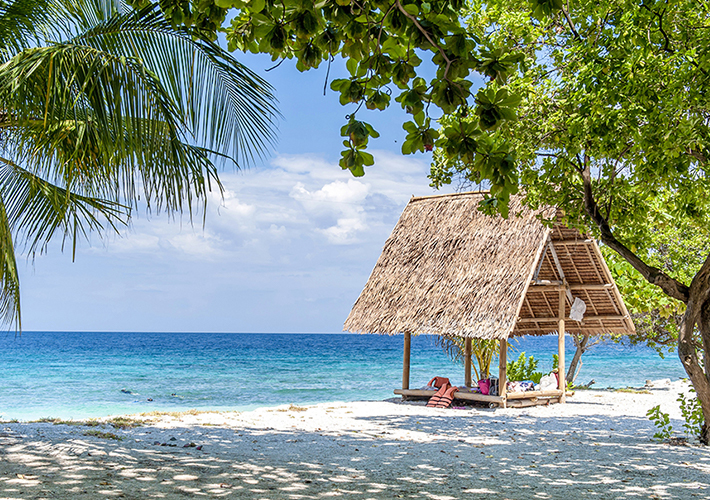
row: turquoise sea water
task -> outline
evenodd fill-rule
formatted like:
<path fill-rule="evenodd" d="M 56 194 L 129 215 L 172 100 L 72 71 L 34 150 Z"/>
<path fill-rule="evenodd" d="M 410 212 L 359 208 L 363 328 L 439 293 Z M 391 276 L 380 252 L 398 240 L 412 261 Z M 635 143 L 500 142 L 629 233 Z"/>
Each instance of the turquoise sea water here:
<path fill-rule="evenodd" d="M 20 338 L 8 333 L 0 337 L 0 419 L 30 420 L 43 417 L 82 418 L 152 411 L 176 411 L 190 409 L 245 410 L 257 407 L 335 401 L 382 400 L 393 396 L 392 390 L 401 386 L 402 336 L 326 334 L 110 333 L 66 332 L 24 332 Z M 586 353 L 577 382 L 597 381 L 596 387 L 642 386 L 647 379 L 684 377 L 684 372 L 675 354 L 662 359 L 651 349 L 605 344 Z M 454 384 L 463 382 L 463 367 L 452 363 L 430 337 L 420 336 L 412 340 L 411 388 L 421 387 L 434 375 L 449 377 Z M 523 338 L 512 347 L 541 359 L 540 369 L 551 369 L 552 354 L 557 352 L 557 337 Z M 574 347 L 568 338 L 567 359 L 571 359 Z"/>

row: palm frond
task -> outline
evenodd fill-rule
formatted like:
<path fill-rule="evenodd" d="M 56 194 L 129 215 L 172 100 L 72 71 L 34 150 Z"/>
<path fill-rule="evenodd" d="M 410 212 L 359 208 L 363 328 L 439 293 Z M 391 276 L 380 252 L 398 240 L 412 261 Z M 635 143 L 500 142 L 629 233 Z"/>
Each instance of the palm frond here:
<path fill-rule="evenodd" d="M 208 149 L 219 152 L 239 163 L 240 159 L 249 162 L 262 155 L 273 145 L 274 120 L 279 115 L 273 103 L 275 99 L 270 85 L 213 42 L 199 37 L 190 29 L 173 29 L 154 4 L 144 9 L 115 15 L 72 39 L 71 43 L 82 44 L 115 54 L 133 58 L 142 63 L 149 71 L 153 72 L 183 112 L 194 140 Z"/>
<path fill-rule="evenodd" d="M 14 153 L 29 170 L 54 183 L 86 196 L 126 201 L 131 206 L 138 202 L 139 194 L 136 184 L 140 181 L 146 204 L 155 203 L 156 210 L 182 211 L 185 203 L 190 210 L 195 199 L 203 199 L 213 184 L 218 185 L 216 170 L 210 159 L 210 151 L 190 145 L 184 138 L 188 125 L 184 122 L 178 108 L 155 75 L 136 59 L 112 55 L 90 47 L 67 44 L 58 44 L 24 51 L 0 67 L 0 98 L 7 106 L 5 149 Z"/>
<path fill-rule="evenodd" d="M 32 45 L 37 45 L 42 38 L 42 26 L 48 25 L 48 20 L 54 17 L 57 10 L 57 4 L 55 0 L 15 0 L 7 2 L 0 2 L 0 61 L 5 61 L 13 54 Z M 55 18 L 55 27 L 61 20 Z"/>
<path fill-rule="evenodd" d="M 214 43 L 187 29 L 174 30 L 155 6 L 136 11 L 119 0 L 12 0 L 0 4 L 0 156 L 0 196 L 0 322 L 19 322 L 20 307 L 15 245 L 24 244 L 31 254 L 43 251 L 53 236 L 60 234 L 76 248 L 76 241 L 92 232 L 116 231 L 121 224 L 126 224 L 133 208 L 144 202 L 150 210 L 189 213 L 205 205 L 209 191 L 222 189 L 215 164 L 231 161 L 240 167 L 265 154 L 273 144 L 276 112 L 271 86 Z"/>
<path fill-rule="evenodd" d="M 0 193 L 8 225 L 18 240 L 26 242 L 28 251 L 32 254 L 45 249 L 46 245 L 59 229 L 64 238 L 71 241 L 73 255 L 79 238 L 87 238 L 90 232 L 101 234 L 107 229 L 118 231 L 117 225 L 126 225 L 130 214 L 130 208 L 114 202 L 80 195 L 40 178 L 8 159 L 0 158 Z"/>
<path fill-rule="evenodd" d="M 21 327 L 19 279 L 15 256 L 11 225 L 8 219 L 1 193 L 0 194 L 0 322 L 13 326 L 18 331 Z"/>

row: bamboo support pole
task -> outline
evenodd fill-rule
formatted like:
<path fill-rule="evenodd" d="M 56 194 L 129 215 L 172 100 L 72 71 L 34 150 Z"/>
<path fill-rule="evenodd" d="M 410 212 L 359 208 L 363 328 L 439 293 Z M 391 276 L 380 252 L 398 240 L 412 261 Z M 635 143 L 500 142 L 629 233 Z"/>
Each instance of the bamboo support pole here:
<path fill-rule="evenodd" d="M 507 369 L 507 339 L 500 339 L 499 364 L 499 395 L 502 399 L 502 407 L 505 408 L 507 407 L 506 401 Z"/>
<path fill-rule="evenodd" d="M 559 289 L 559 308 L 558 331 L 558 390 L 563 391 L 559 401 L 564 404 L 566 400 L 564 392 L 566 388 L 565 352 L 565 300 L 566 294 L 564 289 Z"/>
<path fill-rule="evenodd" d="M 472 387 L 472 381 L 471 368 L 472 358 L 471 360 L 472 352 L 472 342 L 470 338 L 466 338 L 465 341 L 464 357 L 465 373 L 465 387 Z"/>
<path fill-rule="evenodd" d="M 403 390 L 409 389 L 410 373 L 410 362 L 411 340 L 411 333 L 404 333 L 404 343 L 403 364 L 402 387 Z"/>

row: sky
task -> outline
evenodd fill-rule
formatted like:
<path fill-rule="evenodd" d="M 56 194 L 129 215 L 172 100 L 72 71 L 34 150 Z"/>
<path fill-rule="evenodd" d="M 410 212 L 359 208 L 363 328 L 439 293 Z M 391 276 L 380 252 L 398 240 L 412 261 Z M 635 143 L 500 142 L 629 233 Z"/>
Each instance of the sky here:
<path fill-rule="evenodd" d="M 262 56 L 238 55 L 238 59 L 267 79 L 274 86 L 283 118 L 279 119 L 278 142 L 267 159 L 242 170 L 226 169 L 220 175 L 225 191 L 210 197 L 204 227 L 201 220 L 192 225 L 188 217 L 135 213 L 131 226 L 119 235 L 101 239 L 95 236 L 80 245 L 73 263 L 70 249 L 63 252 L 58 238 L 45 253 L 31 260 L 20 256 L 22 328 L 26 331 L 249 332 L 258 333 L 337 333 L 341 327 L 375 264 L 385 242 L 410 197 L 435 194 L 427 178 L 431 157 L 423 154 L 403 156 L 399 149 L 405 134 L 401 127 L 405 114 L 395 102 L 384 112 L 366 111 L 361 115 L 382 134 L 369 144 L 377 162 L 359 179 L 337 166 L 343 144 L 339 132 L 349 110 L 338 103 L 337 95 L 329 90 L 324 97 L 325 68 L 300 74 L 291 60 L 266 73 L 274 63 Z M 345 76 L 343 64 L 331 67 L 330 79 Z"/>

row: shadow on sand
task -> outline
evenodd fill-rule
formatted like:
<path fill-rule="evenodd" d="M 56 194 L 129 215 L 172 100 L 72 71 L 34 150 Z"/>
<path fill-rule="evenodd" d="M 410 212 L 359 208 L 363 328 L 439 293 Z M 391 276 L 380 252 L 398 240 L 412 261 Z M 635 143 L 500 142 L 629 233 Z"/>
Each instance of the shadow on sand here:
<path fill-rule="evenodd" d="M 672 446 L 651 441 L 652 425 L 643 418 L 588 415 L 582 418 L 532 416 L 523 410 L 437 410 L 415 407 L 406 416 L 389 410 L 393 402 L 361 403 L 378 406 L 382 411 L 343 416 L 340 427 L 328 424 L 315 409 L 285 412 L 277 416 L 290 424 L 273 428 L 231 420 L 227 412 L 220 424 L 178 423 L 167 429 L 152 424 L 116 433 L 124 439 L 117 441 L 85 436 L 88 427 L 45 424 L 0 424 L 0 499 L 66 499 L 224 497 L 243 499 L 412 498 L 447 500 L 466 498 L 522 499 L 629 498 L 710 498 L 710 451 L 695 446 Z M 202 450 L 182 446 L 191 443 L 203 446 Z"/>

